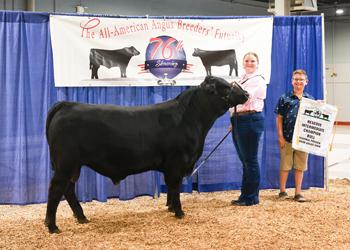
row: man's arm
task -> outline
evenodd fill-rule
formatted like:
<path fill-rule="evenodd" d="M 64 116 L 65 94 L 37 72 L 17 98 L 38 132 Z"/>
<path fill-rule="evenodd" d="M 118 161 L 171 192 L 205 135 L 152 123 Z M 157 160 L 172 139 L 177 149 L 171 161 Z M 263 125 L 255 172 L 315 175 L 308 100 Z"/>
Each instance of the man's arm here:
<path fill-rule="evenodd" d="M 283 116 L 278 114 L 277 115 L 276 121 L 278 136 L 278 145 L 282 148 L 284 148 L 286 143 L 286 142 L 283 136 Z"/>

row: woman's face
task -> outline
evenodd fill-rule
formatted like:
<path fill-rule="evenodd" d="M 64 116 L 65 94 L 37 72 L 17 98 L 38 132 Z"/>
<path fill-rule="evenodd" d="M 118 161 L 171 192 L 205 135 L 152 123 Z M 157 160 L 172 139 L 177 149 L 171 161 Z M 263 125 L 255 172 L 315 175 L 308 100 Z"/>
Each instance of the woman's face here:
<path fill-rule="evenodd" d="M 252 55 L 246 55 L 243 61 L 243 66 L 245 70 L 246 74 L 251 74 L 255 72 L 259 63 L 256 57 Z"/>

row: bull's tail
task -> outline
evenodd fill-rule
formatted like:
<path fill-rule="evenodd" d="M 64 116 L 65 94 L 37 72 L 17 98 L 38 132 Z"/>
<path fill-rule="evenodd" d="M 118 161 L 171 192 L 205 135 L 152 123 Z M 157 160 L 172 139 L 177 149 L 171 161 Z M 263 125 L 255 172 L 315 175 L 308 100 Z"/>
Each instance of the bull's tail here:
<path fill-rule="evenodd" d="M 46 136 L 48 143 L 49 141 L 49 127 L 52 120 L 55 114 L 65 105 L 66 101 L 61 101 L 56 103 L 50 108 L 50 109 L 47 116 L 46 125 Z"/>
<path fill-rule="evenodd" d="M 46 125 L 46 136 L 48 142 L 49 140 L 49 128 L 51 121 L 54 116 L 66 103 L 66 101 L 61 101 L 56 103 L 50 108 L 50 109 L 47 116 Z"/>
<path fill-rule="evenodd" d="M 61 101 L 54 104 L 50 109 L 47 116 L 46 125 L 46 136 L 48 143 L 49 141 L 49 128 L 51 121 L 56 113 L 63 107 L 66 102 L 65 101 Z M 54 167 L 51 160 L 51 169 L 54 170 Z"/>

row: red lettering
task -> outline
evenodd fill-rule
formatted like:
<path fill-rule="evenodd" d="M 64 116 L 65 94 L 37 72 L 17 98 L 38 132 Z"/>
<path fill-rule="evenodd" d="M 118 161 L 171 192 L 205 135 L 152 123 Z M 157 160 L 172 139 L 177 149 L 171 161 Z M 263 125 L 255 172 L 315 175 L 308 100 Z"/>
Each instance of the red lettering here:
<path fill-rule="evenodd" d="M 216 36 L 219 35 L 219 33 L 220 29 L 216 29 L 216 31 L 214 37 L 214 38 L 218 37 Z"/>
<path fill-rule="evenodd" d="M 178 43 L 175 48 L 175 51 L 182 51 L 183 49 L 183 41 L 181 40 L 179 41 L 178 42 Z"/>
<path fill-rule="evenodd" d="M 153 59 L 154 55 L 163 42 L 161 38 L 151 38 L 150 41 L 150 43 L 157 42 L 157 44 L 156 44 L 154 49 L 151 55 L 151 59 Z"/>
<path fill-rule="evenodd" d="M 103 30 L 101 28 L 99 38 L 102 39 L 100 38 L 104 38 Z"/>
<path fill-rule="evenodd" d="M 89 29 L 92 29 L 96 27 L 100 24 L 100 20 L 97 18 L 96 18 L 89 20 L 85 25 L 85 23 L 83 20 L 80 24 L 81 29 L 82 27 L 82 32 L 81 37 L 84 37 L 84 30 L 85 32 L 85 36 L 86 38 L 90 38 L 90 34 Z"/>
<path fill-rule="evenodd" d="M 167 60 L 171 58 L 173 54 L 173 49 L 169 46 L 171 43 L 177 41 L 173 38 L 169 38 L 165 44 L 163 48 L 162 53 L 163 58 Z M 165 51 L 168 50 L 170 54 L 170 55 L 166 57 L 165 55 Z"/>
<path fill-rule="evenodd" d="M 178 20 L 178 29 L 181 29 L 182 23 L 182 21 L 180 20 Z"/>

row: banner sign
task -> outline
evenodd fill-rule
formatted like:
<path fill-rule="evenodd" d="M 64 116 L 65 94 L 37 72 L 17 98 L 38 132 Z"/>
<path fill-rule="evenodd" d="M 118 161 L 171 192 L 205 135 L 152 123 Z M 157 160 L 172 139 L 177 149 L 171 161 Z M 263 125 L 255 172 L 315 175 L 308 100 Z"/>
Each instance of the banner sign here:
<path fill-rule="evenodd" d="M 259 71 L 265 78 L 268 84 L 270 77 L 273 18 L 217 19 L 168 19 L 122 18 L 84 16 L 50 15 L 51 38 L 54 64 L 55 85 L 59 87 L 96 86 L 144 86 L 175 85 L 188 86 L 201 84 L 206 75 L 215 75 L 230 81 L 240 78 L 245 72 L 243 68 L 243 56 L 248 52 L 255 52 L 259 57 Z"/>
<path fill-rule="evenodd" d="M 332 135 L 332 131 L 334 122 L 336 118 L 338 112 L 338 108 L 329 104 L 319 103 L 313 100 L 307 98 L 303 98 L 300 102 L 300 107 L 297 119 L 295 126 L 293 135 L 292 146 L 294 149 L 303 151 L 309 153 L 325 157 L 330 146 Z"/>

